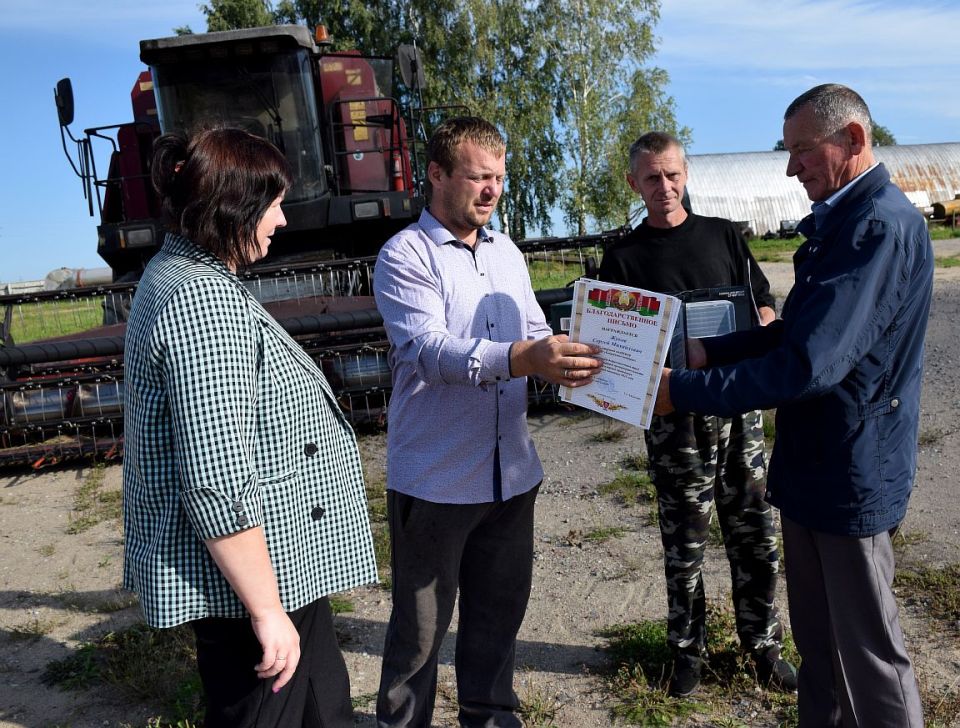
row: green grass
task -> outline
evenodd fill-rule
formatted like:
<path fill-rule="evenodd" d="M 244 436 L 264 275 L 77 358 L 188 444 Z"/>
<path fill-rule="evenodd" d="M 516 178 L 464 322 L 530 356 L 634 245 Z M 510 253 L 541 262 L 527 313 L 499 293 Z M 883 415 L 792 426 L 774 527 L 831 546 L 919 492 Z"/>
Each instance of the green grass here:
<path fill-rule="evenodd" d="M 904 566 L 897 570 L 894 583 L 901 598 L 916 601 L 930 617 L 943 622 L 945 627 L 952 628 L 955 632 L 960 621 L 960 564 L 951 564 L 944 567 L 932 567 L 916 565 Z"/>
<path fill-rule="evenodd" d="M 776 433 L 775 429 L 776 409 L 771 409 L 762 411 L 763 433 L 766 447 L 768 451 L 772 448 Z"/>
<path fill-rule="evenodd" d="M 122 492 L 118 490 L 103 490 L 104 475 L 105 471 L 103 463 L 97 463 L 91 468 L 74 495 L 74 508 L 70 515 L 70 521 L 66 532 L 70 534 L 79 534 L 106 520 L 119 520 L 122 515 Z"/>
<path fill-rule="evenodd" d="M 114 689 L 127 700 L 156 705 L 165 712 L 152 725 L 179 725 L 181 721 L 202 722 L 202 691 L 195 665 L 195 649 L 192 629 L 183 626 L 162 630 L 139 624 L 122 631 L 111 632 L 97 640 L 85 643 L 67 658 L 48 664 L 42 677 L 46 684 L 72 690 L 98 689 L 107 686 Z"/>
<path fill-rule="evenodd" d="M 583 533 L 582 540 L 598 543 L 603 543 L 611 539 L 621 538 L 628 532 L 628 528 L 616 526 L 611 527 L 597 526 Z"/>
<path fill-rule="evenodd" d="M 351 702 L 352 706 L 355 710 L 368 705 L 374 704 L 378 696 L 378 693 L 374 692 L 361 694 L 351 698 Z"/>
<path fill-rule="evenodd" d="M 804 240 L 801 236 L 790 239 L 778 239 L 765 240 L 758 238 L 752 238 L 748 240 L 748 245 L 755 258 L 761 262 L 790 262 L 794 253 Z"/>
<path fill-rule="evenodd" d="M 524 721 L 524 725 L 528 728 L 554 728 L 556 719 L 560 708 L 560 702 L 556 694 L 549 694 L 541 690 L 535 689 L 521 696 L 519 713 Z"/>
<path fill-rule="evenodd" d="M 26 304 L 13 307 L 11 322 L 11 334 L 15 344 L 22 344 L 42 339 L 85 331 L 103 325 L 103 314 L 102 299 L 73 299 Z M 5 311 L 0 308 L 0 321 L 5 315 Z"/>
<path fill-rule="evenodd" d="M 647 474 L 642 472 L 621 472 L 613 480 L 598 487 L 598 492 L 603 495 L 610 495 L 626 505 L 634 505 L 640 503 L 650 503 L 655 501 L 656 493 L 652 482 Z"/>
<path fill-rule="evenodd" d="M 355 608 L 352 602 L 346 598 L 331 596 L 328 600 L 330 606 L 331 612 L 335 615 L 354 612 Z"/>
<path fill-rule="evenodd" d="M 45 618 L 35 617 L 27 622 L 22 624 L 13 626 L 7 633 L 10 639 L 18 641 L 33 641 L 48 634 L 54 630 L 60 623 L 50 618 Z"/>
<path fill-rule="evenodd" d="M 631 724 L 647 726 L 664 726 L 685 725 L 692 714 L 704 715 L 709 725 L 722 726 L 752 725 L 754 717 L 766 715 L 778 721 L 781 726 L 795 726 L 797 722 L 795 696 L 757 689 L 756 676 L 751 662 L 739 649 L 732 610 L 707 601 L 707 647 L 710 658 L 704 673 L 702 686 L 695 698 L 677 699 L 669 697 L 666 692 L 672 665 L 672 656 L 666 642 L 667 630 L 665 620 L 655 620 L 610 627 L 601 632 L 609 659 L 604 678 L 604 685 L 613 715 Z M 791 640 L 787 639 L 784 646 L 784 656 L 795 663 L 798 659 Z"/>
<path fill-rule="evenodd" d="M 948 257 L 941 257 L 935 258 L 935 263 L 936 267 L 949 268 L 960 266 L 960 257 L 954 256 L 950 256 Z"/>
<path fill-rule="evenodd" d="M 570 257 L 569 261 L 562 263 L 558 261 L 538 259 L 527 257 L 527 265 L 531 280 L 533 290 L 563 288 L 583 275 L 583 268 L 574 252 Z"/>
<path fill-rule="evenodd" d="M 588 437 L 588 441 L 597 444 L 619 442 L 625 439 L 627 435 L 627 430 L 622 427 L 610 424 L 610 422 L 604 422 L 602 429 L 597 432 L 592 434 Z"/>
<path fill-rule="evenodd" d="M 930 235 L 933 240 L 947 240 L 960 238 L 960 228 L 953 228 L 949 226 L 941 225 L 928 225 Z"/>
<path fill-rule="evenodd" d="M 627 470 L 644 472 L 648 471 L 649 463 L 646 455 L 640 454 L 633 454 L 623 457 L 619 464 L 623 469 Z"/>

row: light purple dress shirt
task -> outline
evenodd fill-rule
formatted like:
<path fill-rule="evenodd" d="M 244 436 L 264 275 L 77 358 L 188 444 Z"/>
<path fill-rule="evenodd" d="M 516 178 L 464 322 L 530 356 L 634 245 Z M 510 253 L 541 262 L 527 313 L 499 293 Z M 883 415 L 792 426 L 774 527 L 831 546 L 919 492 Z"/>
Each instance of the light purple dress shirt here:
<path fill-rule="evenodd" d="M 426 210 L 417 221 L 393 237 L 381 248 L 374 272 L 374 292 L 390 343 L 389 358 L 394 383 L 388 413 L 387 488 L 437 503 L 481 503 L 508 499 L 528 491 L 542 480 L 543 470 L 526 424 L 527 377 L 510 378 L 509 355 L 512 342 L 549 336 L 552 332 L 535 298 L 523 255 L 506 235 L 481 228 L 474 251 L 459 241 Z"/>

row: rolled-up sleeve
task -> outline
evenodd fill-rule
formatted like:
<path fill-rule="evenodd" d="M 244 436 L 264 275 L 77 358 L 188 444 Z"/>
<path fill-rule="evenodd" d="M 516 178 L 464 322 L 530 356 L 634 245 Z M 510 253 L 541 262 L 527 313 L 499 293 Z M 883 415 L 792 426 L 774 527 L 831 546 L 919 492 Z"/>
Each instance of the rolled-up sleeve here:
<path fill-rule="evenodd" d="M 209 277 L 196 279 L 181 287 L 168 303 L 155 328 L 154 345 L 162 365 L 174 434 L 174 448 L 180 476 L 180 497 L 187 516 L 201 538 L 207 540 L 262 525 L 263 514 L 254 462 L 256 423 L 257 374 L 261 352 L 259 333 L 250 314 L 243 293 L 231 282 Z"/>

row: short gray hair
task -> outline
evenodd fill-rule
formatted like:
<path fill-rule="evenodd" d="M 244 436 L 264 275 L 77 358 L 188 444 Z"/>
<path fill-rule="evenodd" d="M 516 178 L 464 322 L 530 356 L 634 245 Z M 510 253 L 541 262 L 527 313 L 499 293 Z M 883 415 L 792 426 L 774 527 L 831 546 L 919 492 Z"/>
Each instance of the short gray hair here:
<path fill-rule="evenodd" d="M 651 131 L 644 134 L 631 144 L 629 151 L 630 174 L 634 172 L 637 159 L 641 154 L 661 154 L 674 147 L 678 149 L 685 168 L 687 163 L 683 144 L 675 137 L 669 133 L 658 131 Z"/>
<path fill-rule="evenodd" d="M 800 95 L 788 106 L 784 115 L 784 121 L 788 120 L 805 107 L 811 106 L 821 132 L 828 136 L 834 135 L 851 122 L 858 122 L 865 129 L 868 147 L 872 139 L 872 119 L 868 106 L 860 95 L 848 87 L 838 84 L 824 84 L 815 87 Z"/>

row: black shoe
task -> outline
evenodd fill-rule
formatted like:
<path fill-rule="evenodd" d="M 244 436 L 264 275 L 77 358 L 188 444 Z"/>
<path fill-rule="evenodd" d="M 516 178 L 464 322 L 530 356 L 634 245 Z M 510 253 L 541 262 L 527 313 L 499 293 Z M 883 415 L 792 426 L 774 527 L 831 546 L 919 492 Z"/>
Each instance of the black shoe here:
<path fill-rule="evenodd" d="M 675 697 L 688 697 L 697 691 L 700 685 L 703 660 L 700 656 L 680 654 L 675 657 L 673 670 L 668 687 L 668 695 Z"/>
<path fill-rule="evenodd" d="M 786 693 L 796 693 L 798 688 L 798 675 L 795 667 L 776 653 L 768 654 L 754 654 L 753 658 L 758 681 L 761 685 L 770 689 Z"/>

